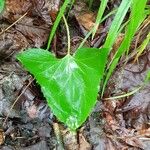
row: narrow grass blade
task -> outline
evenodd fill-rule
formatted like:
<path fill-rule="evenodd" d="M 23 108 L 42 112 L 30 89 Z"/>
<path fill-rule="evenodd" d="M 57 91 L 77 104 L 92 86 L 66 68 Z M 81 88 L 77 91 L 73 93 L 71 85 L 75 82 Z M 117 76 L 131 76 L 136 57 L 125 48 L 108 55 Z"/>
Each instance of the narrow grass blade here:
<path fill-rule="evenodd" d="M 131 10 L 130 20 L 128 25 L 126 29 L 125 37 L 114 57 L 111 65 L 110 66 L 109 70 L 107 74 L 104 82 L 102 91 L 101 96 L 103 96 L 106 85 L 110 77 L 117 65 L 119 60 L 123 53 L 124 53 L 129 50 L 130 44 L 139 26 L 145 18 L 145 15 L 144 15 L 146 3 L 147 0 L 143 0 L 141 1 L 137 0 L 133 0 Z"/>
<path fill-rule="evenodd" d="M 130 96 L 134 94 L 143 88 L 145 87 L 143 86 L 147 86 L 146 85 L 150 80 L 150 70 L 149 70 L 146 75 L 146 76 L 142 85 L 137 88 L 136 88 L 132 91 L 125 94 L 120 95 L 112 97 L 106 98 L 104 99 L 107 100 L 114 100 L 126 97 Z"/>
<path fill-rule="evenodd" d="M 107 5 L 108 0 L 101 0 L 101 2 L 98 13 L 95 24 L 92 36 L 92 40 L 93 39 L 95 35 L 99 25 L 101 21 L 102 17 Z"/>
<path fill-rule="evenodd" d="M 105 42 L 103 47 L 108 48 L 109 52 L 108 50 L 108 54 L 117 37 L 119 33 L 119 31 L 118 33 L 120 27 L 127 12 L 131 4 L 131 0 L 122 0 L 122 1 L 119 7 L 114 19 L 112 23 L 109 31 Z"/>
<path fill-rule="evenodd" d="M 104 21 L 110 16 L 116 13 L 118 9 L 115 9 L 110 12 L 105 16 L 101 19 L 100 23 L 102 23 Z"/>
<path fill-rule="evenodd" d="M 119 99 L 130 96 L 134 94 L 139 91 L 142 87 L 143 86 L 139 87 L 130 92 L 128 92 L 128 93 L 116 96 L 107 98 L 104 99 L 106 100 L 114 100 Z"/>
<path fill-rule="evenodd" d="M 63 16 L 66 9 L 66 8 L 70 2 L 70 0 L 65 0 L 61 8 L 60 9 L 60 10 L 55 21 L 53 26 L 48 40 L 47 49 L 48 51 L 50 49 L 50 45 L 54 36 L 58 26 L 62 17 Z"/>
<path fill-rule="evenodd" d="M 4 8 L 5 0 L 0 0 L 0 14 L 2 12 Z"/>
<path fill-rule="evenodd" d="M 80 45 L 79 44 L 79 48 L 82 48 L 87 39 L 88 39 L 93 32 L 94 30 L 94 26 L 87 34 L 83 40 L 82 41 Z M 107 19 L 107 18 L 115 13 L 116 13 L 117 9 L 115 9 L 109 13 L 101 19 L 100 23 L 101 23 Z"/>
<path fill-rule="evenodd" d="M 78 49 L 82 48 L 86 41 L 90 36 L 92 33 L 94 29 L 93 27 L 87 34 L 82 41 L 78 48 Z"/>
<path fill-rule="evenodd" d="M 146 38 L 137 50 L 138 52 L 134 60 L 134 62 L 138 60 L 139 57 L 143 52 L 150 41 L 150 33 L 149 33 Z"/>
<path fill-rule="evenodd" d="M 69 14 L 75 2 L 75 0 L 71 0 L 68 12 L 66 19 L 68 20 Z"/>
<path fill-rule="evenodd" d="M 94 0 L 89 0 L 89 7 L 91 10 L 92 5 Z"/>
<path fill-rule="evenodd" d="M 150 81 L 150 71 L 149 69 L 146 75 L 146 79 L 145 77 L 144 83 L 145 85 L 149 83 Z"/>

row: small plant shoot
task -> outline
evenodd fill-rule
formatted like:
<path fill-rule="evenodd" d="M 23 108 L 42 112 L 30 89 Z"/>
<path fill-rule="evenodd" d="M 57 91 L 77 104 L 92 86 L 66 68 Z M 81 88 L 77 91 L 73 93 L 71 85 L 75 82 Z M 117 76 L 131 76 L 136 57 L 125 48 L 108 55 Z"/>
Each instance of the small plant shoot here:
<path fill-rule="evenodd" d="M 90 113 L 96 102 L 99 89 L 100 80 L 102 79 L 107 57 L 106 51 L 105 49 L 89 48 L 84 48 L 78 49 L 74 55 L 67 54 L 64 58 L 58 59 L 51 53 L 45 50 L 41 49 L 32 48 L 20 53 L 17 57 L 29 72 L 34 75 L 34 76 L 41 87 L 41 89 L 47 101 L 49 106 L 58 119 L 66 124 L 71 130 L 75 130 L 82 125 L 82 123 L 86 120 Z"/>

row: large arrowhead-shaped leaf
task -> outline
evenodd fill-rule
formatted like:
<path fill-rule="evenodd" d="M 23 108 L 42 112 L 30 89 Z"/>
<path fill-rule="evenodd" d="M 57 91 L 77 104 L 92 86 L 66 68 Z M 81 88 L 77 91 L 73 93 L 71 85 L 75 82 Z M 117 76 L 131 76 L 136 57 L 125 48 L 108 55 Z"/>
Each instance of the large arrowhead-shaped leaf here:
<path fill-rule="evenodd" d="M 47 100 L 48 104 L 53 112 L 57 117 L 61 121 L 68 125 L 68 127 L 74 130 L 78 128 L 86 119 L 94 106 L 96 102 L 98 90 L 99 90 L 100 79 L 102 78 L 106 61 L 107 55 L 105 49 L 87 48 L 81 48 L 83 49 L 78 49 L 76 53 L 72 56 L 67 54 L 63 59 L 58 59 L 51 53 L 45 50 L 41 49 L 30 49 L 24 52 L 19 54 L 17 57 L 22 63 L 28 71 L 33 74 L 38 82 L 41 86 L 42 91 Z"/>

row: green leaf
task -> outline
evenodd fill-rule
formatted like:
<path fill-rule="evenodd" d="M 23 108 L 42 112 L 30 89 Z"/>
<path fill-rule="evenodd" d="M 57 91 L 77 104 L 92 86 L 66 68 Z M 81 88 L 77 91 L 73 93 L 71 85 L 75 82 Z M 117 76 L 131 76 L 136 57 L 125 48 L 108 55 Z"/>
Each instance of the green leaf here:
<path fill-rule="evenodd" d="M 137 49 L 137 54 L 135 58 L 134 57 L 134 61 L 138 60 L 138 59 L 143 52 L 146 48 L 147 44 L 148 45 L 150 41 L 150 31 L 147 36 L 142 43 Z"/>
<path fill-rule="evenodd" d="M 91 9 L 93 2 L 93 0 L 89 0 L 89 8 Z"/>
<path fill-rule="evenodd" d="M 30 49 L 24 52 L 19 54 L 17 57 L 22 63 L 29 72 L 34 75 L 37 81 L 41 86 L 42 91 L 44 95 L 47 100 L 48 104 L 53 112 L 57 117 L 61 121 L 68 125 L 69 128 L 73 130 L 77 129 L 86 119 L 90 113 L 96 102 L 100 81 L 103 75 L 104 70 L 106 62 L 107 54 L 105 49 L 89 48 L 82 48 L 77 50 L 77 52 L 73 56 L 67 55 L 62 59 L 58 59 L 51 53 L 42 49 Z"/>
<path fill-rule="evenodd" d="M 0 13 L 3 11 L 5 2 L 4 0 L 0 0 Z"/>
<path fill-rule="evenodd" d="M 82 41 L 78 48 L 79 48 L 83 47 L 85 43 L 90 36 L 94 31 L 95 29 L 95 25 L 87 34 Z M 117 9 L 115 9 L 109 13 L 101 19 L 100 23 L 104 22 L 108 17 L 116 13 Z"/>
<path fill-rule="evenodd" d="M 148 70 L 144 81 L 144 85 L 148 84 L 150 80 L 150 70 Z"/>
<path fill-rule="evenodd" d="M 92 34 L 92 38 L 94 38 L 95 35 L 99 25 L 101 21 L 102 17 L 107 5 L 108 1 L 109 0 L 101 0 L 101 3 L 99 8 L 98 13 L 95 24 L 97 25 L 94 26 L 94 30 Z"/>
<path fill-rule="evenodd" d="M 131 4 L 131 1 L 133 0 L 122 0 L 122 1 L 115 16 L 110 28 L 105 42 L 103 47 L 108 48 L 109 48 L 108 51 L 108 53 L 111 49 L 111 48 L 115 41 L 119 33 L 119 30 L 125 16 Z"/>

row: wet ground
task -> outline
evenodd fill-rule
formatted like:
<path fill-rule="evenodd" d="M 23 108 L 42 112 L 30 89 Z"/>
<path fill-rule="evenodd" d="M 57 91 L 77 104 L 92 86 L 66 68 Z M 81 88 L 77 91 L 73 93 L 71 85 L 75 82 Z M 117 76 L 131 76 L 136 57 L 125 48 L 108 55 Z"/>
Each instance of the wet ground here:
<path fill-rule="evenodd" d="M 31 75 L 25 71 L 19 62 L 15 58 L 16 54 L 26 48 L 33 47 L 41 47 L 45 48 L 51 28 L 56 17 L 57 12 L 61 4 L 61 0 L 29 0 L 25 1 L 15 0 L 6 0 L 6 6 L 4 11 L 0 17 L 0 150 L 50 150 L 55 149 L 62 150 L 62 146 L 65 149 L 78 150 L 119 150 L 138 150 L 142 149 L 146 150 L 150 150 L 150 85 L 148 83 L 137 92 L 130 96 L 117 99 L 113 99 L 113 97 L 130 92 L 143 85 L 147 73 L 150 68 L 150 46 L 148 45 L 143 54 L 139 57 L 138 61 L 133 62 L 136 55 L 135 50 L 129 55 L 128 60 L 124 57 L 122 58 L 108 84 L 103 99 L 98 98 L 98 101 L 92 113 L 82 127 L 78 131 L 76 135 L 72 134 L 67 130 L 66 126 L 60 123 L 51 112 L 40 90 L 39 86 Z M 86 4 L 82 1 L 77 1 L 71 11 L 70 11 L 68 20 L 71 33 L 71 43 L 72 53 L 73 53 L 86 34 L 94 24 L 95 12 L 89 10 Z M 52 52 L 56 54 L 59 57 L 63 57 L 66 53 L 67 41 L 63 23 L 62 22 L 52 44 Z M 112 21 L 112 15 L 100 26 L 95 38 L 93 40 L 89 39 L 85 44 L 88 46 L 100 47 L 103 43 L 107 33 L 108 28 Z M 139 37 L 137 44 L 140 44 L 149 31 L 149 26 L 146 26 Z M 108 11 L 117 6 L 121 1 L 109 2 Z M 114 51 L 119 45 L 123 35 L 120 35 L 114 46 Z M 131 49 L 135 49 L 137 33 L 132 44 Z M 13 26 L 8 29 L 7 28 L 16 21 L 17 21 Z M 61 135 L 62 139 L 58 139 Z M 111 100 L 106 99 L 111 97 Z M 95 10 L 97 5 L 95 4 Z M 113 51 L 110 57 L 112 57 Z M 57 143 L 62 142 L 62 144 Z"/>

